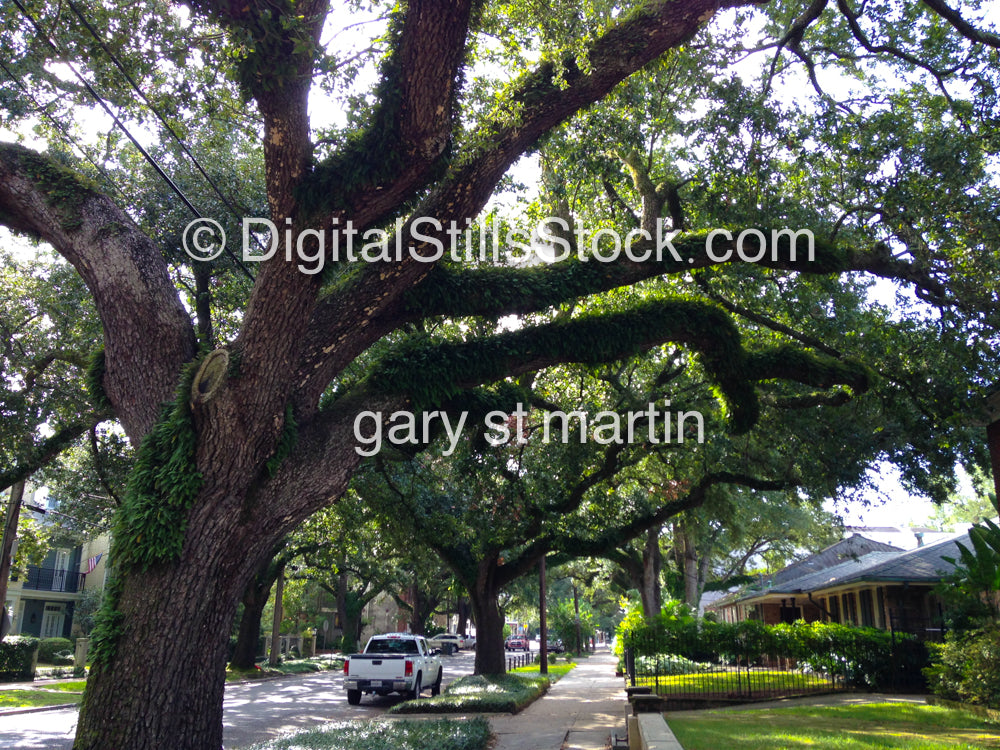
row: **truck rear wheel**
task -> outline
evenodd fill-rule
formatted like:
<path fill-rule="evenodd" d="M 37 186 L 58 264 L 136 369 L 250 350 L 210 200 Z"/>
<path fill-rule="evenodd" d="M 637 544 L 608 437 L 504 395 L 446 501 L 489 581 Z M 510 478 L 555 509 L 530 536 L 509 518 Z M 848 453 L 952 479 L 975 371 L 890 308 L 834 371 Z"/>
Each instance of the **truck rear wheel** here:
<path fill-rule="evenodd" d="M 413 688 L 410 692 L 408 696 L 410 699 L 414 699 L 419 698 L 422 690 L 421 679 L 421 675 L 422 674 L 418 673 L 413 684 Z"/>
<path fill-rule="evenodd" d="M 362 694 L 362 690 L 347 690 L 347 700 L 350 705 L 359 705 L 361 700 Z"/>
<path fill-rule="evenodd" d="M 432 697 L 435 697 L 439 695 L 441 691 L 442 680 L 443 676 L 443 667 L 439 669 L 439 673 L 435 682 L 432 687 L 431 692 Z"/>

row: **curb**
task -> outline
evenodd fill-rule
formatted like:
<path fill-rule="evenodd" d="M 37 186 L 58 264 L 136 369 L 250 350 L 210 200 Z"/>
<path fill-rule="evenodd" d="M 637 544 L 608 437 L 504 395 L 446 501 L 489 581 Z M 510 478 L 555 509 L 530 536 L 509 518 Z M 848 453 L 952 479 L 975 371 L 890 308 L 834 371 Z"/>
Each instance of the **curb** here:
<path fill-rule="evenodd" d="M 0 716 L 34 713 L 57 710 L 74 709 L 79 707 L 79 703 L 72 703 L 68 704 L 61 704 L 49 706 L 15 708 L 5 709 L 0 709 Z"/>

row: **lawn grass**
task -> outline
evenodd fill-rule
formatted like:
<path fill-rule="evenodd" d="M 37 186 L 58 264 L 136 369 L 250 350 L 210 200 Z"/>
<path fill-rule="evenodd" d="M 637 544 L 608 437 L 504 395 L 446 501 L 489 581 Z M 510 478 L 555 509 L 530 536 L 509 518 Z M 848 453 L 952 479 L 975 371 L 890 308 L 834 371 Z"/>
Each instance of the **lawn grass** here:
<path fill-rule="evenodd" d="M 556 682 L 577 665 L 573 662 L 568 663 L 556 664 L 548 664 L 548 676 L 551 682 Z M 532 676 L 541 676 L 539 665 L 537 664 L 514 668 L 510 673 Z"/>
<path fill-rule="evenodd" d="M 661 694 L 692 693 L 703 693 L 722 694 L 738 691 L 745 694 L 749 686 L 750 691 L 772 692 L 777 691 L 795 692 L 800 690 L 815 691 L 834 688 L 834 684 L 831 678 L 820 674 L 786 671 L 768 671 L 755 672 L 710 672 L 674 675 L 661 675 L 657 678 L 647 675 L 637 675 L 635 685 L 640 686 L 660 687 L 657 692 Z"/>
<path fill-rule="evenodd" d="M 253 745 L 246 750 L 430 750 L 485 750 L 490 737 L 489 723 L 482 718 L 461 721 L 444 719 L 429 721 L 382 721 L 346 722 L 328 725 L 279 739 Z"/>
<path fill-rule="evenodd" d="M 912 703 L 892 702 L 830 707 L 803 707 L 738 711 L 699 711 L 697 717 L 664 715 L 684 750 L 766 750 L 807 748 L 811 750 L 981 750 L 1000 747 L 1000 726 L 988 723 L 966 711 Z"/>
<path fill-rule="evenodd" d="M 86 684 L 86 680 L 73 680 L 71 681 L 47 683 L 38 685 L 35 689 L 40 690 L 75 692 L 83 692 Z"/>
<path fill-rule="evenodd" d="M 10 689 L 8 690 L 0 690 L 0 709 L 45 707 L 49 706 L 79 703 L 82 697 L 82 693 L 68 692 L 64 690 L 34 689 Z"/>

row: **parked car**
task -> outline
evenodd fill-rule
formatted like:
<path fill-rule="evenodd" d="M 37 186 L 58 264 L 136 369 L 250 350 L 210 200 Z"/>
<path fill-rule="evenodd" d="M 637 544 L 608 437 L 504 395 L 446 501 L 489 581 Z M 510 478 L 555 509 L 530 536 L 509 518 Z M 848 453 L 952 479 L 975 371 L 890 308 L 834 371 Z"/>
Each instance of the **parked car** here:
<path fill-rule="evenodd" d="M 529 651 L 530 647 L 528 639 L 522 636 L 510 636 L 505 643 L 505 649 L 515 651 Z"/>
<path fill-rule="evenodd" d="M 359 705 L 363 693 L 373 693 L 383 696 L 393 692 L 401 693 L 409 698 L 418 698 L 423 689 L 430 688 L 432 696 L 440 694 L 443 670 L 437 650 L 430 647 L 424 637 L 408 633 L 388 633 L 373 636 L 368 642 L 363 653 L 350 655 L 344 663 L 344 685 L 349 705 Z"/>
<path fill-rule="evenodd" d="M 463 648 L 470 649 L 474 649 L 477 644 L 477 639 L 475 635 L 465 634 L 463 642 Z"/>
<path fill-rule="evenodd" d="M 448 654 L 454 653 L 461 650 L 463 646 L 463 636 L 457 634 L 447 633 L 442 633 L 427 639 L 432 648 L 439 648 L 443 653 Z"/>
<path fill-rule="evenodd" d="M 565 649 L 561 640 L 557 638 L 549 638 L 547 641 L 547 651 L 551 653 L 563 653 Z"/>

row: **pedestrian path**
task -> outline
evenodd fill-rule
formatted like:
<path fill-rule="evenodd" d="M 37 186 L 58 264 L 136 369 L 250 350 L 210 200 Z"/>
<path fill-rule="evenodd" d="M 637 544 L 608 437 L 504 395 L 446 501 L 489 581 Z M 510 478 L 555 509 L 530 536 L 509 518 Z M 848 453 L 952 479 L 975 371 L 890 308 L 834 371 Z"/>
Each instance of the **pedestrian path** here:
<path fill-rule="evenodd" d="M 613 731 L 624 736 L 624 721 L 626 701 L 623 679 L 615 676 L 616 658 L 604 647 L 588 658 L 579 660 L 578 666 L 551 687 L 547 694 L 518 714 L 511 716 L 495 716 L 490 719 L 491 726 L 498 739 L 493 750 L 605 750 Z"/>

